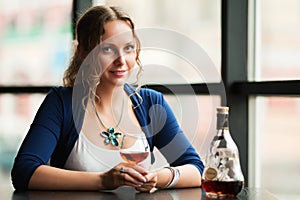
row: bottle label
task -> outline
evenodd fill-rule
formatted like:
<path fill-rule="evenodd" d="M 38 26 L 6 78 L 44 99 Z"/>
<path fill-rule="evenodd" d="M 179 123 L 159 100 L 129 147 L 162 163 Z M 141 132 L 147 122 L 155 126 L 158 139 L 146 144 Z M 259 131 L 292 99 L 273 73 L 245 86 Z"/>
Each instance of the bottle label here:
<path fill-rule="evenodd" d="M 212 179 L 216 178 L 218 173 L 216 169 L 210 167 L 210 168 L 207 169 L 205 173 L 205 178 L 209 180 L 214 180 Z"/>

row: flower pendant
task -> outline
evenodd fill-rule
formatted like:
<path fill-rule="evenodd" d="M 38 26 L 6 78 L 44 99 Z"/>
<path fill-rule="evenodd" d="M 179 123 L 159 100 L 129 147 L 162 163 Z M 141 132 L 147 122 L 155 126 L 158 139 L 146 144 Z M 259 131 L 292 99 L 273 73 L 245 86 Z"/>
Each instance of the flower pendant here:
<path fill-rule="evenodd" d="M 104 143 L 107 145 L 111 143 L 114 146 L 118 146 L 119 144 L 118 140 L 116 139 L 119 138 L 122 134 L 118 132 L 115 132 L 114 128 L 110 127 L 110 129 L 109 127 L 107 131 L 108 132 L 104 131 L 100 134 L 106 139 L 104 139 Z"/>

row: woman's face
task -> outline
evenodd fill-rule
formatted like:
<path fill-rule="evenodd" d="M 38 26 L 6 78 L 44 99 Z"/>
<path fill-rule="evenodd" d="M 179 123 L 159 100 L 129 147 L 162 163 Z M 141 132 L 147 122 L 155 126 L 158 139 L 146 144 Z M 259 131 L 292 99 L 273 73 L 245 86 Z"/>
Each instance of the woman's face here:
<path fill-rule="evenodd" d="M 108 22 L 104 25 L 104 33 L 101 38 L 99 58 L 100 58 L 100 63 L 104 70 L 104 71 L 101 77 L 101 84 L 111 84 L 115 86 L 119 86 L 124 84 L 128 78 L 132 69 L 136 63 L 136 45 L 131 28 L 126 22 L 119 20 L 116 20 Z"/>

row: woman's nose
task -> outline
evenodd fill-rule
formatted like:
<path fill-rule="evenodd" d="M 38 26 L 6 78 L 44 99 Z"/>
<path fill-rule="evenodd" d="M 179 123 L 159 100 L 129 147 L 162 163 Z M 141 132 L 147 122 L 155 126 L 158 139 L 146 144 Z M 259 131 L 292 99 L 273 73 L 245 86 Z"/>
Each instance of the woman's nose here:
<path fill-rule="evenodd" d="M 120 55 L 114 60 L 114 64 L 118 66 L 124 65 L 126 61 L 125 56 L 121 54 L 122 55 Z"/>

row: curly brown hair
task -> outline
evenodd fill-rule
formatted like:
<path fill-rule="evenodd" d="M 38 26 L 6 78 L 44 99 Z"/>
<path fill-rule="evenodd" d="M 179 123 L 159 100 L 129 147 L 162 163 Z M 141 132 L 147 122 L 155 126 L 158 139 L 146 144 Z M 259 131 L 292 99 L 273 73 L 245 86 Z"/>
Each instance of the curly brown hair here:
<path fill-rule="evenodd" d="M 83 63 L 84 57 L 82 54 L 86 55 L 94 49 L 100 42 L 101 37 L 104 33 L 104 26 L 107 22 L 115 20 L 120 20 L 124 21 L 129 24 L 132 30 L 133 35 L 136 42 L 136 61 L 139 67 L 139 71 L 137 74 L 137 81 L 141 73 L 142 69 L 141 63 L 139 59 L 140 47 L 140 42 L 135 32 L 134 24 L 130 17 L 119 7 L 95 6 L 86 11 L 80 18 L 76 24 L 76 28 L 74 46 L 74 53 L 72 57 L 69 65 L 64 74 L 63 81 L 63 85 L 67 87 L 73 87 L 76 79 L 77 74 L 82 63 Z"/>

